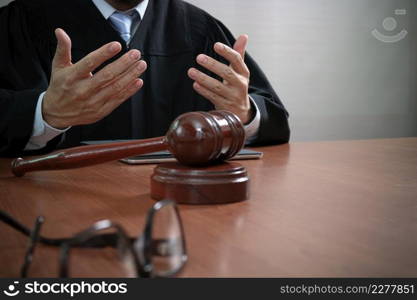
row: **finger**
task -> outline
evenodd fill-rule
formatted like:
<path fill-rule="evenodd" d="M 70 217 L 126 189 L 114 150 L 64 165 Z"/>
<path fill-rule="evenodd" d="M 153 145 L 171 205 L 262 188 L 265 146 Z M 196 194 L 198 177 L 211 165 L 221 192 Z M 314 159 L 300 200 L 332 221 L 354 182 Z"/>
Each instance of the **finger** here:
<path fill-rule="evenodd" d="M 121 51 L 121 46 L 119 42 L 111 42 L 92 52 L 86 56 L 74 65 L 75 71 L 75 77 L 79 78 L 81 77 L 90 76 L 90 73 L 94 71 L 98 67 L 106 61 L 113 57 Z"/>
<path fill-rule="evenodd" d="M 55 30 L 55 34 L 57 41 L 57 46 L 54 58 L 53 57 L 52 67 L 55 68 L 61 68 L 66 67 L 71 65 L 71 40 L 70 38 L 63 29 L 58 28 Z"/>
<path fill-rule="evenodd" d="M 231 91 L 229 87 L 226 86 L 221 82 L 201 72 L 194 68 L 190 68 L 188 72 L 188 76 L 192 79 L 196 81 L 198 84 L 215 93 L 222 96 L 227 98 L 231 98 L 233 96 Z"/>
<path fill-rule="evenodd" d="M 103 105 L 100 110 L 101 115 L 105 116 L 112 112 L 113 110 L 119 106 L 125 101 L 131 97 L 140 90 L 143 86 L 143 80 L 137 78 L 131 82 L 122 92 L 115 96 L 114 96 Z"/>
<path fill-rule="evenodd" d="M 123 92 L 124 89 L 132 82 L 136 79 L 146 70 L 147 66 L 146 62 L 144 61 L 140 61 L 132 65 L 132 66 L 128 71 L 123 74 L 112 83 L 106 88 L 116 93 L 117 94 Z"/>
<path fill-rule="evenodd" d="M 246 77 L 248 77 L 249 73 L 249 71 L 240 53 L 226 45 L 221 43 L 216 43 L 214 47 L 215 52 L 223 57 L 228 61 L 229 61 L 232 67 L 237 73 Z"/>
<path fill-rule="evenodd" d="M 120 58 L 114 62 L 108 65 L 93 76 L 91 80 L 92 82 L 92 87 L 95 88 L 100 87 L 112 81 L 117 77 L 128 70 L 133 64 L 137 63 L 141 56 L 141 53 L 137 50 L 131 50 Z"/>
<path fill-rule="evenodd" d="M 235 43 L 233 47 L 233 49 L 239 53 L 244 60 L 245 56 L 245 55 L 248 42 L 248 35 L 242 35 L 240 36 L 239 36 Z"/>
<path fill-rule="evenodd" d="M 142 79 L 138 78 L 137 78 L 130 82 L 127 86 L 122 92 L 117 95 L 117 98 L 116 105 L 119 105 L 126 100 L 131 97 L 143 87 L 144 83 Z"/>
<path fill-rule="evenodd" d="M 230 67 L 206 55 L 202 54 L 201 54 L 197 56 L 197 63 L 202 66 L 219 76 L 224 80 L 233 85 L 236 85 L 241 83 L 240 79 L 238 77 L 237 73 Z"/>
<path fill-rule="evenodd" d="M 210 101 L 217 109 L 221 108 L 223 106 L 228 103 L 228 100 L 222 96 L 217 94 L 213 92 L 196 82 L 193 85 L 194 90 L 199 94 Z"/>
<path fill-rule="evenodd" d="M 106 101 L 106 100 L 115 96 L 122 93 L 129 85 L 137 79 L 137 77 L 143 73 L 147 66 L 144 61 L 139 61 L 134 64 L 128 71 L 119 78 L 118 78 L 113 82 L 104 88 L 101 89 L 97 94 L 96 100 L 92 102 Z"/>

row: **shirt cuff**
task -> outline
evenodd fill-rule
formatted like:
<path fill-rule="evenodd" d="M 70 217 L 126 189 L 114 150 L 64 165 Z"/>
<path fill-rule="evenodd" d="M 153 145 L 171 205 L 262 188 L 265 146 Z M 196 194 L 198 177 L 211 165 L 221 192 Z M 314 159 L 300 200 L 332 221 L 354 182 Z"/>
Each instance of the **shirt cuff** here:
<path fill-rule="evenodd" d="M 252 97 L 249 96 L 251 103 L 252 108 L 255 109 L 255 115 L 251 122 L 244 126 L 246 135 L 246 144 L 248 144 L 255 140 L 257 138 L 260 125 L 261 116 L 260 115 L 260 111 Z"/>
<path fill-rule="evenodd" d="M 38 150 L 44 148 L 48 142 L 57 136 L 67 131 L 71 127 L 61 130 L 55 128 L 51 126 L 43 119 L 42 110 L 42 105 L 45 93 L 46 92 L 42 92 L 39 96 L 35 112 L 35 114 L 32 133 L 30 138 L 24 150 Z"/>

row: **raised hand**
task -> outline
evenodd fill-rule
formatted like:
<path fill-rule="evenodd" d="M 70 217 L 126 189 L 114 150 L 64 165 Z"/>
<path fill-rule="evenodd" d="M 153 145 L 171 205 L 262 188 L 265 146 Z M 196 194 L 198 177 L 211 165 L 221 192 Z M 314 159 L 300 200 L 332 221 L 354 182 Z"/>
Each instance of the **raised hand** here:
<path fill-rule="evenodd" d="M 58 44 L 52 66 L 52 71 L 50 84 L 44 96 L 42 111 L 44 120 L 50 125 L 56 128 L 64 128 L 76 125 L 91 124 L 105 117 L 126 100 L 143 87 L 143 81 L 138 78 L 147 68 L 146 62 L 140 60 L 142 54 L 137 50 L 131 50 L 114 62 L 105 67 L 93 76 L 92 72 L 103 63 L 118 54 L 122 50 L 119 42 L 111 42 L 92 52 L 75 64 L 71 63 L 71 40 L 64 30 L 58 28 L 55 32 Z"/>
<path fill-rule="evenodd" d="M 248 93 L 250 73 L 244 61 L 245 52 L 248 41 L 248 35 L 241 35 L 236 42 L 233 49 L 222 43 L 215 43 L 214 48 L 215 52 L 223 57 L 231 64 L 228 66 L 204 54 L 197 55 L 197 63 L 220 77 L 224 80 L 221 82 L 205 74 L 194 68 L 190 68 L 188 72 L 189 77 L 195 81 L 193 87 L 198 93 L 213 103 L 218 110 L 227 110 L 236 114 L 244 124 L 248 123 L 251 119 L 252 112 Z"/>

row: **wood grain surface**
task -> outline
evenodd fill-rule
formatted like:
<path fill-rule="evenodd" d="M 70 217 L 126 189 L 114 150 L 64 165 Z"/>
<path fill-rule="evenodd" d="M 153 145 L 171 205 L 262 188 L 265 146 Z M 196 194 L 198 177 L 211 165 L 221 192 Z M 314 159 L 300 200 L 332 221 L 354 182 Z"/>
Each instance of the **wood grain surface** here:
<path fill-rule="evenodd" d="M 263 159 L 240 162 L 247 168 L 251 181 L 250 199 L 244 202 L 224 205 L 202 206 L 179 206 L 185 227 L 189 260 L 181 276 L 196 277 L 417 277 L 417 138 L 399 139 L 303 143 L 257 148 L 265 153 Z M 150 197 L 150 178 L 153 166 L 131 166 L 116 162 L 75 170 L 28 173 L 24 178 L 16 178 L 10 173 L 10 159 L 0 159 L 0 209 L 9 213 L 28 226 L 32 226 L 36 216 L 43 215 L 47 219 L 41 233 L 49 237 L 65 237 L 84 229 L 97 220 L 110 219 L 123 225 L 130 235 L 138 235 L 142 230 L 146 211 L 154 202 Z M 18 277 L 28 239 L 4 224 L 0 224 L 0 277 Z M 80 276 L 115 276 L 113 254 L 102 251 L 81 249 L 74 252 L 71 263 L 73 274 Z M 58 249 L 41 245 L 37 250 L 29 275 L 33 277 L 55 277 L 57 273 Z"/>

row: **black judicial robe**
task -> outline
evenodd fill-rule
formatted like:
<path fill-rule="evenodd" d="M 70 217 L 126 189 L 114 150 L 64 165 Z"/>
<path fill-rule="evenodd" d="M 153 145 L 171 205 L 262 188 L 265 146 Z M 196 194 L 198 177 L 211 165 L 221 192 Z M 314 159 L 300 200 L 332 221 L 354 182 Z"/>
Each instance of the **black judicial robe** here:
<path fill-rule="evenodd" d="M 202 110 L 207 111 L 213 109 L 213 105 L 194 91 L 192 87 L 192 80 L 187 77 L 187 68 L 194 67 L 201 69 L 194 60 L 198 54 L 203 53 L 223 61 L 213 50 L 214 42 L 222 42 L 229 45 L 234 45 L 235 39 L 230 32 L 221 22 L 194 6 L 179 0 L 150 0 L 145 16 L 129 47 L 139 49 L 148 65 L 148 69 L 142 77 L 145 83 L 144 87 L 135 95 L 102 120 L 90 125 L 73 127 L 65 133 L 51 141 L 40 151 L 22 152 L 32 133 L 36 103 L 40 94 L 47 89 L 51 71 L 51 64 L 56 48 L 54 29 L 59 27 L 64 29 L 72 39 L 72 57 L 74 63 L 92 51 L 111 41 L 118 41 L 123 45 L 126 44 L 90 0 L 17 0 L 0 9 L 0 156 L 14 156 L 47 152 L 59 147 L 75 146 L 86 140 L 146 138 L 164 135 L 174 118 L 185 112 Z M 259 134 L 254 144 L 286 143 L 289 139 L 288 115 L 283 105 L 262 71 L 251 57 L 247 54 L 246 61 L 251 73 L 249 92 L 261 111 L 261 122 Z M 123 51 L 118 57 L 130 49 L 124 45 Z"/>

